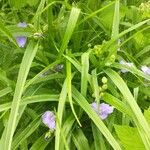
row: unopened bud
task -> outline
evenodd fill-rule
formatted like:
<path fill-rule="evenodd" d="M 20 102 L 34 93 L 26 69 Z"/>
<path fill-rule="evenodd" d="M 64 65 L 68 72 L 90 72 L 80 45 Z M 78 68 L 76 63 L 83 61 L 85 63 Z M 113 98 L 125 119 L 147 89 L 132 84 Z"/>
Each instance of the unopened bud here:
<path fill-rule="evenodd" d="M 102 79 L 102 83 L 105 84 L 106 84 L 108 80 L 106 79 L 108 78 L 104 77 Z"/>

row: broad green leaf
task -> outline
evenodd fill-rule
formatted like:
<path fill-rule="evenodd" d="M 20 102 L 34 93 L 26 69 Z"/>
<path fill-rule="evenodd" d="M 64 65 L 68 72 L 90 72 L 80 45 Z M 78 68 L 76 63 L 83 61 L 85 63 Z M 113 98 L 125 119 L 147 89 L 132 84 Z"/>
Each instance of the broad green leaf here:
<path fill-rule="evenodd" d="M 138 132 L 137 128 L 135 128 L 127 126 L 119 125 L 115 125 L 114 128 L 115 126 L 115 130 L 122 144 L 125 149 L 126 150 L 145 150 L 144 144 L 143 143 Z"/>

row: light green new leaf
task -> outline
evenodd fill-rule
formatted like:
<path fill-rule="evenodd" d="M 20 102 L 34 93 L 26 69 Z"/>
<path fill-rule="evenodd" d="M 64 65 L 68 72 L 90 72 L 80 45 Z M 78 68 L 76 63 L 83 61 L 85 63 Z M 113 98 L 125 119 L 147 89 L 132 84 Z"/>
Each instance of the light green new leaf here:
<path fill-rule="evenodd" d="M 135 128 L 127 126 L 123 126 L 115 125 L 115 130 L 123 146 L 126 150 L 145 150 L 144 144 L 143 144 L 139 134 L 138 135 L 138 131 L 137 128 Z"/>

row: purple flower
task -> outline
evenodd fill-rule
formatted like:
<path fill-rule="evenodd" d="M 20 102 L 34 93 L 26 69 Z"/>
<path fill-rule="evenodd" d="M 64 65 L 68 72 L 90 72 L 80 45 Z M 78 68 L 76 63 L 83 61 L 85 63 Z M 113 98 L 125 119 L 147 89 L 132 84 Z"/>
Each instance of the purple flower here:
<path fill-rule="evenodd" d="M 26 22 L 21 22 L 17 24 L 17 27 L 26 28 L 27 26 Z"/>
<path fill-rule="evenodd" d="M 19 47 L 24 47 L 27 41 L 27 37 L 25 36 L 17 36 L 16 39 L 16 41 Z M 17 27 L 22 28 L 26 28 L 27 26 L 28 25 L 24 22 L 21 22 L 17 24 Z"/>
<path fill-rule="evenodd" d="M 107 118 L 109 114 L 113 113 L 114 107 L 109 105 L 105 103 L 97 104 L 97 102 L 93 102 L 91 105 L 91 106 L 95 112 L 99 115 L 99 117 L 103 120 Z"/>
<path fill-rule="evenodd" d="M 134 66 L 133 63 L 126 62 L 123 60 L 122 59 L 119 63 L 122 65 L 126 66 L 127 67 L 133 67 Z M 121 72 L 124 73 L 128 72 L 129 71 L 125 69 L 121 69 Z"/>
<path fill-rule="evenodd" d="M 16 39 L 16 41 L 19 47 L 24 47 L 26 43 L 27 39 L 27 37 L 23 36 L 17 36 Z"/>
<path fill-rule="evenodd" d="M 46 111 L 42 116 L 42 121 L 49 129 L 54 130 L 56 127 L 55 116 L 53 112 L 51 111 Z"/>
<path fill-rule="evenodd" d="M 145 74 L 150 75 L 150 67 L 144 66 L 142 66 L 141 69 Z"/>

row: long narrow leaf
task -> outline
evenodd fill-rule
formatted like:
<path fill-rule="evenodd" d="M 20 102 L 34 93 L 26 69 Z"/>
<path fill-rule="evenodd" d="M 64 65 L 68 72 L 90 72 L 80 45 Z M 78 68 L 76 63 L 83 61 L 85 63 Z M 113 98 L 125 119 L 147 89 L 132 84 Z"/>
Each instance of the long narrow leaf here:
<path fill-rule="evenodd" d="M 8 124 L 6 128 L 7 131 L 6 134 L 4 146 L 4 150 L 9 150 L 11 149 L 12 139 L 15 129 L 17 118 L 19 108 L 21 97 L 23 93 L 23 90 L 28 73 L 31 66 L 31 64 L 36 54 L 38 47 L 38 43 L 34 48 L 32 41 L 28 46 L 26 50 L 23 58 L 22 61 L 20 68 L 18 77 L 16 86 L 15 91 L 11 108 L 10 116 L 9 117 Z"/>

